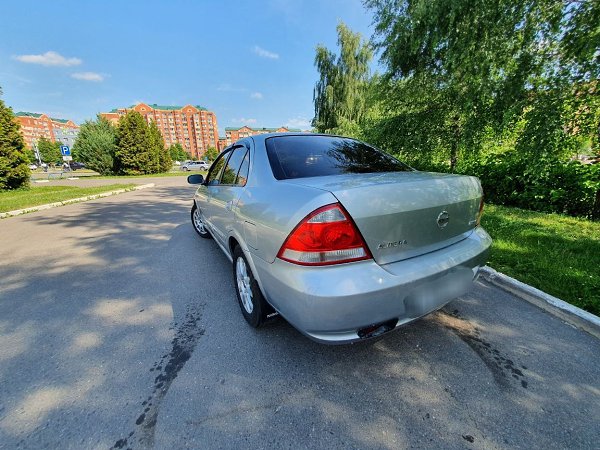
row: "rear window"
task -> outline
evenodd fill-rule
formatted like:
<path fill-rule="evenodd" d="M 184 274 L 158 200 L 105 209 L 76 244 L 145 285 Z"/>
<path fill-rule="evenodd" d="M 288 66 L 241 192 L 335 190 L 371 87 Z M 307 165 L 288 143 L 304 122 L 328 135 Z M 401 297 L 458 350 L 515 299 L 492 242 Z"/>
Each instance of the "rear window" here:
<path fill-rule="evenodd" d="M 413 171 L 410 167 L 390 156 L 364 143 L 348 138 L 303 135 L 304 136 L 279 136 L 266 139 L 267 154 L 275 178 L 279 180 L 334 175 L 352 173 L 363 173 Z"/>

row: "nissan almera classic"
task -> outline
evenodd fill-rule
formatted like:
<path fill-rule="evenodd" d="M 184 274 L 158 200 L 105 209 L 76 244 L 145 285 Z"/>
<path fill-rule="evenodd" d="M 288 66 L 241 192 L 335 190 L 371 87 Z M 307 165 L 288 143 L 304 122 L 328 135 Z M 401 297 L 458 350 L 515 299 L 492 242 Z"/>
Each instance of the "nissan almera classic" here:
<path fill-rule="evenodd" d="M 213 238 L 232 263 L 233 279 L 241 311 L 248 324 L 258 328 L 271 315 L 278 313 L 306 336 L 323 343 L 343 343 L 376 337 L 438 309 L 470 289 L 479 269 L 485 262 L 491 239 L 479 224 L 483 206 L 481 185 L 476 177 L 417 171 L 367 144 L 353 139 L 328 135 L 283 133 L 258 135 L 242 139 L 222 152 L 212 165 L 206 177 L 193 174 L 187 181 L 198 185 L 190 217 L 196 232 L 203 238 Z"/>

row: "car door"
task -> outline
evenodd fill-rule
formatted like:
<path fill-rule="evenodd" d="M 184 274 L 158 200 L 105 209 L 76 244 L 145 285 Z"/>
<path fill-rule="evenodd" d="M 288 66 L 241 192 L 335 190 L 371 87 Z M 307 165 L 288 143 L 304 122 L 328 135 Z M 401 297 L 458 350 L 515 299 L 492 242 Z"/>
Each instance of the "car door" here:
<path fill-rule="evenodd" d="M 210 227 L 214 231 L 213 236 L 227 249 L 226 241 L 230 231 L 233 228 L 234 216 L 233 210 L 237 203 L 240 194 L 240 190 L 245 184 L 247 174 L 239 177 L 240 167 L 244 166 L 247 173 L 247 163 L 242 164 L 249 156 L 248 154 L 249 150 L 244 144 L 233 148 L 223 158 L 224 163 L 219 175 L 218 183 L 211 184 L 209 179 L 208 191 L 210 208 Z"/>

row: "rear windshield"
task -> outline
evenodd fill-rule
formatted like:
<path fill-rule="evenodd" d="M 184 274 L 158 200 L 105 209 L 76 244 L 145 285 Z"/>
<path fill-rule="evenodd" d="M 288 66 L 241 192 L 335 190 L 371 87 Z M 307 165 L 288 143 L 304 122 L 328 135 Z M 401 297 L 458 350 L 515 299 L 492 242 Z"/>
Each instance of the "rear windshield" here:
<path fill-rule="evenodd" d="M 334 175 L 352 173 L 364 173 L 410 171 L 414 170 L 390 156 L 364 143 L 352 139 L 330 136 L 308 135 L 300 136 L 279 136 L 266 139 L 267 154 L 275 178 L 279 180 Z"/>

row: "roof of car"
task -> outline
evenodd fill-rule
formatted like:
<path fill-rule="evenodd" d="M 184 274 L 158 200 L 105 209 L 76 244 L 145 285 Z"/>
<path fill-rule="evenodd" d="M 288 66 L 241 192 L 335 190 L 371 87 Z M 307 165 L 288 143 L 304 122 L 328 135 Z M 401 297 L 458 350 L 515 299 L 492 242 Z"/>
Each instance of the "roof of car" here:
<path fill-rule="evenodd" d="M 257 142 L 263 142 L 268 138 L 284 136 L 327 136 L 331 137 L 332 135 L 315 133 L 307 132 L 280 132 L 278 133 L 268 133 L 250 136 L 250 138 Z"/>

